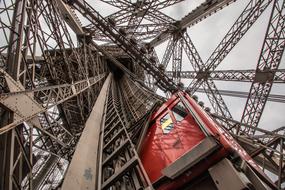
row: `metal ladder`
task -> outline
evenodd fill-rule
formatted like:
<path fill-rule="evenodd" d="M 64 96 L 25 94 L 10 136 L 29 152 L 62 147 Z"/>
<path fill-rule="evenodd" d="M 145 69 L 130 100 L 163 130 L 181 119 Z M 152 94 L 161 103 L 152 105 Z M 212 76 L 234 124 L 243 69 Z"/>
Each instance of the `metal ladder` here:
<path fill-rule="evenodd" d="M 103 124 L 101 136 L 101 142 L 100 146 L 101 154 L 99 160 L 99 166 L 100 170 L 98 178 L 98 189 L 122 190 L 128 189 L 126 190 L 147 189 L 152 189 L 151 183 L 146 174 L 143 167 L 137 152 L 128 132 L 128 128 L 130 127 L 129 123 L 126 119 L 126 117 L 122 103 L 122 99 L 115 81 L 113 81 L 109 90 L 108 98 L 106 102 L 105 111 L 105 118 Z"/>

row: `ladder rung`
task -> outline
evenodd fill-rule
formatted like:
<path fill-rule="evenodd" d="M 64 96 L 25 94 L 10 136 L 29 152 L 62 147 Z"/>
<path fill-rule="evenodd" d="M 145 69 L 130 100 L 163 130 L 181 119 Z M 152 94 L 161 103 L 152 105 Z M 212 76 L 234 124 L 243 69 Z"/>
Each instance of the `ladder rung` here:
<path fill-rule="evenodd" d="M 104 165 L 114 158 L 116 156 L 121 153 L 121 149 L 122 151 L 129 143 L 128 139 L 127 141 L 126 139 L 111 155 L 106 158 L 102 165 Z"/>
<path fill-rule="evenodd" d="M 125 130 L 123 129 L 122 129 L 118 131 L 119 132 L 115 134 L 112 138 L 104 147 L 104 149 L 108 147 L 110 145 L 121 136 L 121 133 Z"/>
<path fill-rule="evenodd" d="M 102 189 L 106 189 L 110 187 L 115 182 L 120 178 L 127 172 L 136 165 L 137 165 L 138 161 L 136 157 L 134 157 L 131 159 L 119 169 L 119 171 L 114 174 L 108 179 L 103 183 L 102 188 Z"/>

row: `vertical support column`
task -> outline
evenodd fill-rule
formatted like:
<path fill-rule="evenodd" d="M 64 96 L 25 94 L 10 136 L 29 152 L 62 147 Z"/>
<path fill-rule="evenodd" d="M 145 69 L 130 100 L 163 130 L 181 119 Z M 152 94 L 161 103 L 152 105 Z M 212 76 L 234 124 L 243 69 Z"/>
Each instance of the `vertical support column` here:
<path fill-rule="evenodd" d="M 176 46 L 174 47 L 173 58 L 172 68 L 173 74 L 173 79 L 175 82 L 177 84 L 181 82 L 181 78 L 180 75 L 182 67 L 182 57 L 183 45 L 183 41 L 182 34 L 180 33 L 175 33 L 174 36 L 176 43 L 175 42 Z"/>
<path fill-rule="evenodd" d="M 10 141 L 11 145 L 10 155 L 9 168 L 9 183 L 8 181 L 9 190 L 12 190 L 13 188 L 13 169 L 14 157 L 15 137 L 15 130 L 14 128 L 11 132 L 11 140 L 10 138 L 11 142 Z"/>
<path fill-rule="evenodd" d="M 7 55 L 8 55 L 7 63 L 8 73 L 17 81 L 19 80 L 21 69 L 25 69 L 21 67 L 21 51 L 23 35 L 24 24 L 24 20 L 26 11 L 26 0 L 16 0 L 15 3 L 15 8 L 13 16 L 12 27 L 11 31 L 10 36 L 9 46 Z"/>
<path fill-rule="evenodd" d="M 7 26 L 9 37 L 7 53 L 7 58 L 6 62 L 7 72 L 12 76 L 14 80 L 19 81 L 21 73 L 23 77 L 25 68 L 21 64 L 21 60 L 22 58 L 21 53 L 23 41 L 24 31 L 24 25 L 26 13 L 26 6 L 27 0 L 15 0 L 9 2 L 13 11 L 12 21 Z M 22 175 L 23 168 L 19 145 L 15 139 L 15 128 L 12 131 L 5 134 L 1 137 L 5 136 L 4 141 L 0 141 L 0 149 L 4 144 L 3 155 L 3 159 L 0 159 L 0 164 L 4 164 L 0 168 L 1 168 L 1 172 L 0 188 L 12 190 L 17 185 L 19 187 L 23 176 Z M 0 128 L 4 126 L 13 121 L 13 113 L 7 110 L 7 116 L 10 118 L 7 120 L 3 119 L 0 123 Z M 24 76 L 21 81 L 22 81 L 24 85 L 25 79 Z M 18 160 L 20 164 L 15 164 Z M 14 158 L 17 156 L 17 160 Z M 7 11 L 6 9 L 2 11 Z M 20 156 L 17 155 L 20 154 Z"/>
<path fill-rule="evenodd" d="M 0 165 L 1 163 L 0 170 L 0 189 L 8 189 L 9 187 L 10 172 L 9 171 L 10 151 L 14 150 L 13 149 L 13 147 L 11 147 L 11 139 L 12 133 L 10 130 L 9 132 L 4 134 L 0 135 Z M 12 113 L 8 111 L 4 110 L 1 116 L 0 124 L 0 128 L 1 127 L 12 121 Z"/>
<path fill-rule="evenodd" d="M 106 79 L 104 84 L 98 97 L 91 113 L 86 123 L 84 130 L 78 143 L 74 155 L 67 172 L 63 183 L 62 190 L 92 189 L 95 189 L 96 177 L 98 170 L 97 166 L 98 148 L 99 139 L 105 104 L 105 99 L 106 101 L 107 94 L 111 79 L 111 75 L 110 73 L 107 79 Z"/>
<path fill-rule="evenodd" d="M 264 40 L 262 49 L 259 58 L 256 69 L 256 76 L 252 84 L 249 92 L 247 101 L 242 115 L 241 122 L 246 123 L 254 127 L 258 126 L 260 120 L 273 84 L 273 80 L 275 75 L 275 70 L 279 68 L 285 48 L 285 36 L 284 32 L 285 22 L 285 0 L 274 0 L 270 18 L 266 33 L 266 36 Z M 272 71 L 273 75 L 268 79 L 263 79 L 259 76 L 260 71 L 267 72 Z M 256 130 L 250 130 L 245 132 L 254 134 Z"/>
<path fill-rule="evenodd" d="M 278 179 L 277 184 L 279 189 L 282 189 L 282 185 L 284 176 L 285 174 L 283 172 L 284 168 L 283 161 L 284 155 L 283 157 L 284 143 L 284 139 L 282 138 L 280 138 L 280 149 L 279 164 Z"/>

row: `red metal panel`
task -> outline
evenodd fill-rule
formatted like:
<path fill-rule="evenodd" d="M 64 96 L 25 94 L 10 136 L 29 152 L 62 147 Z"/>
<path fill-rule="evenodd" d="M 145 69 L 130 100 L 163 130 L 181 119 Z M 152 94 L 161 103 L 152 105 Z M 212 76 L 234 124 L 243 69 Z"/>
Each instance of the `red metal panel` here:
<path fill-rule="evenodd" d="M 186 98 L 186 100 L 197 114 L 197 118 L 202 122 L 204 127 L 206 127 L 210 134 L 212 136 L 220 143 L 221 148 L 196 165 L 191 168 L 183 174 L 178 177 L 173 181 L 162 184 L 159 188 L 164 190 L 177 189 L 200 175 L 213 165 L 218 162 L 229 154 L 235 152 L 239 154 L 242 159 L 246 161 L 262 175 L 264 175 L 262 171 L 258 167 L 253 160 L 246 152 L 234 139 L 229 133 L 215 123 L 209 115 L 185 92 L 179 92 L 174 95 L 165 103 L 160 107 L 152 117 L 153 123 L 149 130 L 143 143 L 141 154 L 141 160 L 152 183 L 153 182 L 157 181 L 162 175 L 161 171 L 175 161 L 181 156 L 189 151 L 203 140 L 205 136 L 191 114 L 189 114 L 180 122 L 176 122 L 175 117 L 172 111 L 173 107 L 180 101 L 178 94 Z M 168 113 L 173 123 L 173 127 L 167 117 L 165 117 Z M 166 119 L 161 122 L 161 118 Z M 163 128 L 165 124 L 167 127 Z"/>
<path fill-rule="evenodd" d="M 199 128 L 191 115 L 187 115 L 185 119 L 180 122 L 176 122 L 174 117 L 171 113 L 171 109 L 179 100 L 175 98 L 171 98 L 162 108 L 158 111 L 159 115 L 154 114 L 156 118 L 155 123 L 151 126 L 147 135 L 144 142 L 141 154 L 141 159 L 144 166 L 152 182 L 158 180 L 162 175 L 161 170 L 172 163 L 178 158 L 198 144 L 205 136 Z M 173 122 L 174 126 L 172 130 L 168 134 L 164 134 L 161 126 L 160 121 L 167 113 L 169 113 Z"/>
<path fill-rule="evenodd" d="M 217 139 L 218 139 L 225 149 L 226 149 L 230 152 L 235 152 L 244 160 L 254 168 L 261 174 L 264 175 L 263 171 L 262 171 L 254 161 L 247 153 L 235 140 L 228 132 L 221 127 L 217 125 L 207 113 L 191 98 L 190 97 L 187 93 L 180 92 L 178 93 L 183 93 L 184 95 L 197 112 L 199 116 L 213 133 L 216 138 Z"/>

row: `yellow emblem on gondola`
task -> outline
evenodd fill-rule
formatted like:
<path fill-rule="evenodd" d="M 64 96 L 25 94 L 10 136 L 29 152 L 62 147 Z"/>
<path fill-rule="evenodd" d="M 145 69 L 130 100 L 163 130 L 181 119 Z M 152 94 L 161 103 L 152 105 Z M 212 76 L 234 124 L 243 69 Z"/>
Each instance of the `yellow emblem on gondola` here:
<path fill-rule="evenodd" d="M 167 134 L 172 130 L 174 125 L 173 124 L 172 119 L 171 119 L 169 114 L 166 114 L 160 121 L 161 126 L 163 133 L 163 134 Z"/>

